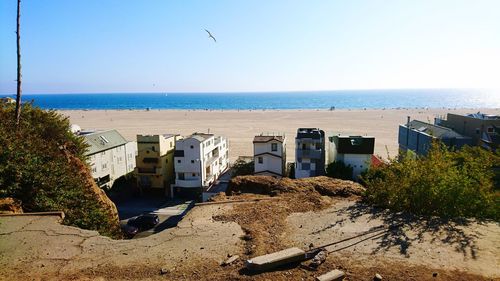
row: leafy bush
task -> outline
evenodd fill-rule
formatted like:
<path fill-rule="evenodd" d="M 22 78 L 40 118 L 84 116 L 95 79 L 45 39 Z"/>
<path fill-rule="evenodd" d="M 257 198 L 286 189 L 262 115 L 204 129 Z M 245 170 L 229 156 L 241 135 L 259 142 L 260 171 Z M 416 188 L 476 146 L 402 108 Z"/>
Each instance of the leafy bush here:
<path fill-rule="evenodd" d="M 69 121 L 64 117 L 53 111 L 45 111 L 27 104 L 23 104 L 20 126 L 16 129 L 14 118 L 14 109 L 12 105 L 0 104 L 0 198 L 11 197 L 21 200 L 23 209 L 28 212 L 43 211 L 64 211 L 66 215 L 64 223 L 88 229 L 96 230 L 105 235 L 119 237 L 120 231 L 115 207 L 102 191 L 96 187 L 86 164 L 84 154 L 87 148 L 83 138 L 76 136 L 69 131 Z"/>
<path fill-rule="evenodd" d="M 465 147 L 458 151 L 451 151 L 442 144 L 434 143 L 426 157 L 409 157 L 402 155 L 400 160 L 392 159 L 389 164 L 374 167 L 364 175 L 362 179 L 367 189 L 365 196 L 368 201 L 376 205 L 399 211 L 406 210 L 419 215 L 436 215 L 444 217 L 466 217 L 489 218 L 499 221 L 500 217 L 500 201 L 499 184 L 495 178 L 494 168 L 500 166 L 500 156 L 478 147 Z"/>
<path fill-rule="evenodd" d="M 335 161 L 327 165 L 326 171 L 326 175 L 330 177 L 335 178 L 346 180 L 352 180 L 353 174 L 353 169 L 354 168 L 349 165 L 345 165 L 344 161 Z"/>
<path fill-rule="evenodd" d="M 254 171 L 254 161 L 249 161 L 249 162 L 239 159 L 237 160 L 236 160 L 232 167 L 232 177 L 248 175 L 253 175 Z"/>

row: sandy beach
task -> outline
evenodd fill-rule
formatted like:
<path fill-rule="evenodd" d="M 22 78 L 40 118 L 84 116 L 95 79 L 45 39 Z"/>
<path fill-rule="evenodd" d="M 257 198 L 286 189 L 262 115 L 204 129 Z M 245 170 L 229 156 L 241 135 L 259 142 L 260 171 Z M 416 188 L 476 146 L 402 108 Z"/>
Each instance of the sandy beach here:
<path fill-rule="evenodd" d="M 407 116 L 423 121 L 433 122 L 435 117 L 446 115 L 447 112 L 460 114 L 480 111 L 491 114 L 500 114 L 500 109 L 479 109 L 401 109 L 337 110 L 333 111 L 319 110 L 249 110 L 241 111 L 231 110 L 227 111 L 215 110 L 211 111 L 197 110 L 150 110 L 67 110 L 58 112 L 69 117 L 71 123 L 79 125 L 83 130 L 95 130 L 116 129 L 128 140 L 135 140 L 137 134 L 157 134 L 174 133 L 182 135 L 188 135 L 194 132 L 208 132 L 227 136 L 230 143 L 230 160 L 234 161 L 239 155 L 253 155 L 252 139 L 256 135 L 262 133 L 284 133 L 287 137 L 287 161 L 294 161 L 294 138 L 298 127 L 318 127 L 329 133 L 343 133 L 357 135 L 370 135 L 376 138 L 375 153 L 385 158 L 397 155 L 398 145 L 398 125 L 406 122 Z"/>

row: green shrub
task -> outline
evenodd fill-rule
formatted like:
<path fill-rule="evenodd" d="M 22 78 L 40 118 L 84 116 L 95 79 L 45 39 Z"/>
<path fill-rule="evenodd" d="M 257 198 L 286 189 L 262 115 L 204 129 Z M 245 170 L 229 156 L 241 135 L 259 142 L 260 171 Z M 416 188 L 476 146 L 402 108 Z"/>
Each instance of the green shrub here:
<path fill-rule="evenodd" d="M 239 159 L 237 160 L 236 160 L 232 166 L 232 177 L 248 175 L 253 175 L 254 171 L 254 161 L 251 161 L 247 162 L 243 160 Z"/>
<path fill-rule="evenodd" d="M 96 230 L 105 235 L 119 237 L 120 231 L 115 209 L 111 202 L 97 189 L 93 189 L 94 185 L 93 180 L 86 164 L 84 154 L 87 148 L 83 138 L 76 136 L 69 131 L 69 120 L 54 111 L 45 111 L 27 104 L 23 104 L 19 129 L 16 128 L 13 118 L 15 108 L 11 105 L 0 104 L 0 197 L 11 197 L 21 200 L 23 209 L 27 212 L 46 211 L 64 211 L 66 215 L 64 223 L 82 228 Z"/>
<path fill-rule="evenodd" d="M 326 171 L 326 175 L 329 177 L 341 179 L 346 180 L 352 180 L 353 178 L 353 169 L 354 168 L 349 165 L 345 165 L 344 161 L 335 161 L 327 165 Z"/>
<path fill-rule="evenodd" d="M 458 151 L 451 151 L 442 144 L 434 143 L 426 157 L 409 157 L 402 155 L 400 160 L 392 159 L 389 163 L 378 167 L 374 167 L 363 176 L 362 181 L 367 188 L 365 196 L 366 200 L 376 205 L 388 208 L 397 211 L 409 211 L 416 214 L 425 215 L 435 215 L 445 217 L 466 217 L 489 218 L 499 221 L 500 217 L 500 198 L 494 168 L 500 166 L 500 156 L 478 147 L 465 147 Z"/>

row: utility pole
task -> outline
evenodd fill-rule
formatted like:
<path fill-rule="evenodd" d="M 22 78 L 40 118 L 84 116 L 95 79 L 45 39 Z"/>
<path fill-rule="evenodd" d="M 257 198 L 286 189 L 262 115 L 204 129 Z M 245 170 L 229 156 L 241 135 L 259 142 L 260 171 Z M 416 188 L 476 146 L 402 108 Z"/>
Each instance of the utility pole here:
<path fill-rule="evenodd" d="M 21 72 L 21 60 L 20 39 L 20 8 L 21 0 L 17 0 L 17 27 L 16 31 L 17 39 L 17 86 L 16 105 L 15 114 L 16 126 L 19 126 L 21 109 L 21 97 L 22 91 L 21 86 L 22 80 L 21 82 L 22 77 Z"/>

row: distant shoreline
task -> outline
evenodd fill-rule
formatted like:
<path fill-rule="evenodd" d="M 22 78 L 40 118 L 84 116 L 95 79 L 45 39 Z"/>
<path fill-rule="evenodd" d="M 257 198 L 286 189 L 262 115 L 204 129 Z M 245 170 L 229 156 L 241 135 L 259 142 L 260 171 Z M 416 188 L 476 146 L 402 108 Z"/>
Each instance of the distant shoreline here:
<path fill-rule="evenodd" d="M 456 107 L 452 108 L 446 107 L 433 108 L 429 107 L 425 108 L 417 107 L 404 107 L 399 108 L 340 108 L 332 110 L 323 108 L 313 109 L 309 108 L 299 109 L 172 109 L 160 108 L 140 109 L 135 108 L 127 109 L 118 109 L 114 108 L 106 109 L 84 109 L 86 108 L 78 109 L 71 108 L 67 109 L 63 109 L 59 108 L 55 109 L 47 108 L 47 110 L 62 111 L 131 111 L 136 112 L 159 111 L 168 111 L 191 112 L 263 112 L 267 111 L 272 112 L 307 112 L 324 111 L 328 112 L 357 111 L 376 111 L 409 110 L 470 110 L 474 111 L 489 110 L 500 110 L 500 107 Z"/>

